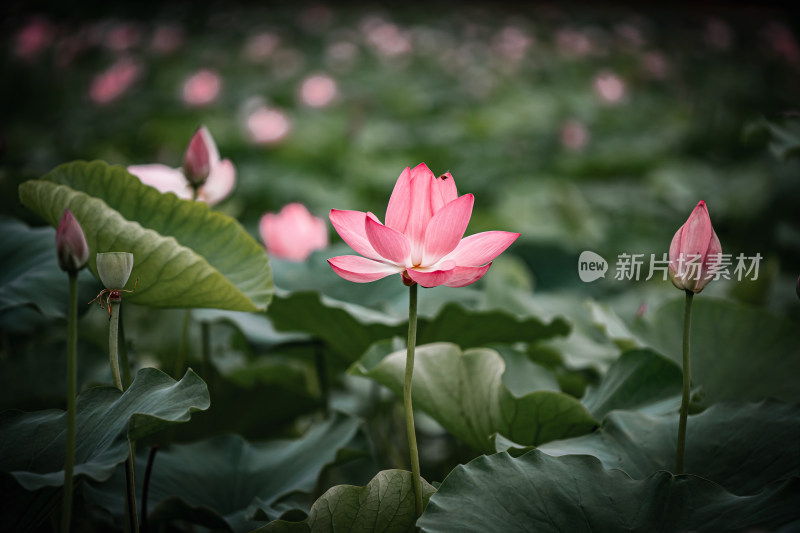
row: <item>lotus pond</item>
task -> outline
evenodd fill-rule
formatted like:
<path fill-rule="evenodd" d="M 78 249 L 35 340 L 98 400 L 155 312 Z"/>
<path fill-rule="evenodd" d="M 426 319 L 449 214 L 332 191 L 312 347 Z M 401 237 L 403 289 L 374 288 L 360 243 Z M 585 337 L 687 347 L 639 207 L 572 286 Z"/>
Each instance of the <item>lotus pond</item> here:
<path fill-rule="evenodd" d="M 786 12 L 774 7 L 639 8 L 582 4 L 428 6 L 427 10 L 324 4 L 201 7 L 173 2 L 146 11 L 125 5 L 3 9 L 0 151 L 0 531 L 421 531 L 438 532 L 796 531 L 800 529 L 800 279 L 800 118 L 800 43 Z"/>

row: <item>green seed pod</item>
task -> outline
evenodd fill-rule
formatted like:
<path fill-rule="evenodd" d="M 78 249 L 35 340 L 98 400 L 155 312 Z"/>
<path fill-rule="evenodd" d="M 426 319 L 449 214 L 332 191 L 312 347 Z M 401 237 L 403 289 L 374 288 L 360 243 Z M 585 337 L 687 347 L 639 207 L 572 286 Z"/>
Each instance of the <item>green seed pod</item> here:
<path fill-rule="evenodd" d="M 131 273 L 134 261 L 133 254 L 125 252 L 111 252 L 107 253 L 98 253 L 96 257 L 97 269 L 99 275 L 102 282 L 107 289 L 117 291 L 123 289 L 129 278 Z"/>

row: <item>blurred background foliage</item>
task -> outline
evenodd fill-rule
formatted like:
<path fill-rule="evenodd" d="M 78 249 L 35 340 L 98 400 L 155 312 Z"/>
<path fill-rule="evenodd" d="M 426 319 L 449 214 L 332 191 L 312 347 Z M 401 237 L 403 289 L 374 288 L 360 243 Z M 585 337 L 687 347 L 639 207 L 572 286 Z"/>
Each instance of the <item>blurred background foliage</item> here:
<path fill-rule="evenodd" d="M 797 110 L 800 51 L 790 20 L 775 6 L 759 9 L 742 4 L 640 9 L 625 5 L 544 4 L 514 9 L 478 3 L 456 8 L 432 2 L 423 13 L 412 7 L 379 8 L 356 4 L 240 5 L 169 3 L 156 8 L 122 4 L 93 11 L 9 9 L 4 21 L 0 189 L 3 212 L 36 222 L 16 201 L 16 185 L 72 159 L 103 159 L 115 164 L 163 163 L 178 167 L 189 137 L 201 123 L 209 126 L 224 156 L 235 162 L 239 177 L 235 192 L 220 209 L 238 218 L 255 236 L 258 217 L 291 201 L 301 201 L 323 217 L 331 207 L 374 211 L 381 216 L 392 184 L 403 167 L 424 161 L 437 173 L 452 171 L 461 190 L 477 194 L 471 232 L 498 227 L 523 233 L 516 250 L 532 268 L 539 288 L 574 284 L 574 253 L 589 248 L 610 259 L 621 253 L 665 251 L 676 228 L 699 199 L 705 199 L 726 252 L 764 255 L 761 275 L 773 277 L 800 272 L 800 230 L 794 212 L 800 195 L 796 161 L 775 160 L 766 147 L 770 131 L 750 126 Z M 756 303 L 769 303 L 768 290 L 740 296 Z M 622 283 L 605 283 L 605 290 L 627 289 Z M 789 304 L 775 301 L 776 311 Z M 597 292 L 601 284 L 582 288 Z"/>
<path fill-rule="evenodd" d="M 486 302 L 509 311 L 568 317 L 577 333 L 570 339 L 500 350 L 508 365 L 520 352 L 552 373 L 562 391 L 581 397 L 617 352 L 611 341 L 591 329 L 586 299 L 599 299 L 627 320 L 647 313 L 677 293 L 668 281 L 615 281 L 615 260 L 620 253 L 662 254 L 699 199 L 705 200 L 725 254 L 762 255 L 758 280 L 712 282 L 703 293 L 742 302 L 796 320 L 800 315 L 795 286 L 800 269 L 800 182 L 798 110 L 800 51 L 795 22 L 778 4 L 756 7 L 745 3 L 695 4 L 536 4 L 484 3 L 377 6 L 353 3 L 87 3 L 80 6 L 7 4 L 0 25 L 0 213 L 39 226 L 43 222 L 19 204 L 17 186 L 67 161 L 101 159 L 120 165 L 163 163 L 177 168 L 195 128 L 207 124 L 223 156 L 236 164 L 237 184 L 233 194 L 216 208 L 236 218 L 258 240 L 258 218 L 296 200 L 324 219 L 331 208 L 373 211 L 382 219 L 393 183 L 405 166 L 425 162 L 437 174 L 452 172 L 461 193 L 475 193 L 475 208 L 467 234 L 498 228 L 523 234 L 480 283 L 481 300 L 464 288 L 463 302 Z M 195 314 L 186 336 L 190 341 L 189 362 L 197 366 L 198 320 L 213 320 L 214 368 L 201 372 L 219 406 L 194 417 L 185 429 L 152 439 L 186 441 L 231 430 L 250 438 L 300 435 L 323 406 L 327 392 L 314 361 L 326 356 L 333 404 L 371 419 L 367 441 L 354 444 L 367 465 L 332 468 L 325 480 L 366 484 L 377 468 L 403 467 L 403 451 L 387 441 L 403 424 L 389 393 L 343 373 L 348 366 L 304 334 L 257 333 L 241 322 Z M 1 406 L 28 409 L 58 406 L 62 400 L 63 336 L 61 327 L 35 332 L 33 310 L 3 315 L 3 351 L 27 355 L 3 360 Z M 130 305 L 124 310 L 128 341 L 136 366 L 159 366 L 169 372 L 181 348 L 182 310 L 153 310 Z M 354 287 L 330 273 L 323 253 L 314 254 L 288 289 L 317 288 L 349 302 L 365 296 L 404 310 L 395 278 L 373 288 Z M 424 415 L 419 416 L 424 476 L 440 481 L 453 465 L 471 459 L 471 452 Z M 104 382 L 106 319 L 93 311 L 81 319 L 81 383 Z M 582 250 L 593 250 L 610 261 L 606 278 L 587 285 L 577 277 L 577 258 Z M 275 261 L 276 286 L 291 278 L 295 267 Z M 421 302 L 436 301 L 437 291 L 422 291 Z M 36 354 L 46 354 L 52 364 L 42 367 Z M 260 407 L 242 415 L 241 402 Z"/>

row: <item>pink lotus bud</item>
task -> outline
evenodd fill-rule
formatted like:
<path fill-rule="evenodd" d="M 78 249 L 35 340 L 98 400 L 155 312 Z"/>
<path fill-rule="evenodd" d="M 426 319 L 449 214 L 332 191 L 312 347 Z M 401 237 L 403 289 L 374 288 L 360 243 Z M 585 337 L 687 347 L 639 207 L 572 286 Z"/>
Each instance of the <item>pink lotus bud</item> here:
<path fill-rule="evenodd" d="M 205 126 L 202 126 L 191 139 L 184 156 L 183 170 L 186 178 L 195 186 L 203 185 L 214 167 L 219 163 L 219 154 L 213 139 Z"/>
<path fill-rule="evenodd" d="M 299 203 L 292 203 L 283 207 L 279 214 L 267 213 L 260 220 L 260 233 L 269 254 L 275 257 L 295 261 L 304 261 L 314 250 L 318 250 L 327 246 L 328 240 L 327 228 L 324 220 L 312 215 L 305 206 Z"/>
<path fill-rule="evenodd" d="M 63 270 L 68 272 L 73 271 L 78 271 L 86 265 L 89 257 L 89 248 L 83 231 L 79 223 L 74 217 L 69 209 L 65 209 L 57 229 L 56 238 L 56 247 L 59 266 Z"/>
<path fill-rule="evenodd" d="M 719 239 L 713 229 L 705 202 L 701 200 L 694 209 L 686 222 L 676 233 L 670 246 L 669 257 L 670 261 L 669 270 L 670 278 L 674 286 L 680 289 L 697 293 L 701 292 L 707 283 L 713 278 L 722 261 L 721 246 Z"/>

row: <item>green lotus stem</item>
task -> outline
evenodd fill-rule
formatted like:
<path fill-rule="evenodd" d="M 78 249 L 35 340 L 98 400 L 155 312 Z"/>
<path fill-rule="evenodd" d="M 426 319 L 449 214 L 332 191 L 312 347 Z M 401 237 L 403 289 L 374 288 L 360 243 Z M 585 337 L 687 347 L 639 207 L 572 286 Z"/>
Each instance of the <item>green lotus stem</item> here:
<path fill-rule="evenodd" d="M 181 378 L 188 348 L 189 336 L 189 328 L 191 320 L 191 310 L 186 307 L 184 315 L 182 328 L 181 339 L 175 363 L 175 368 L 173 377 L 177 380 Z"/>
<path fill-rule="evenodd" d="M 109 361 L 111 370 L 113 385 L 121 391 L 125 390 L 124 389 L 120 373 L 120 368 L 118 350 L 119 313 L 121 302 L 118 300 L 110 300 L 108 304 L 111 312 L 109 331 Z"/>
<path fill-rule="evenodd" d="M 150 450 L 144 476 L 141 509 L 141 518 L 140 522 L 141 526 L 141 532 L 146 533 L 149 531 L 148 519 L 147 514 L 149 485 L 153 467 L 155 456 L 158 450 L 158 444 L 153 444 Z"/>
<path fill-rule="evenodd" d="M 125 339 L 123 315 L 121 305 L 119 311 L 119 320 L 118 318 L 119 326 L 118 330 L 119 332 L 119 350 L 121 370 L 123 386 L 123 390 L 126 390 L 132 382 L 131 368 L 129 363 L 127 347 Z"/>
<path fill-rule="evenodd" d="M 682 359 L 683 365 L 683 385 L 678 434 L 676 465 L 676 474 L 680 475 L 684 473 L 684 461 L 688 408 L 690 397 L 691 375 L 690 355 L 691 311 L 694 292 L 686 290 L 683 332 L 683 355 Z"/>
<path fill-rule="evenodd" d="M 70 532 L 72 501 L 73 478 L 76 432 L 76 404 L 77 382 L 77 282 L 78 270 L 69 270 L 68 274 L 69 280 L 69 293 L 67 353 L 67 396 L 66 400 L 67 410 L 66 448 L 64 474 L 64 491 L 62 507 L 62 519 L 61 532 Z"/>
<path fill-rule="evenodd" d="M 118 336 L 119 326 L 119 319 L 121 299 L 108 300 L 111 313 L 109 332 L 109 360 L 111 368 L 112 378 L 114 384 L 120 391 L 124 391 L 120 371 L 119 356 L 118 352 L 119 342 Z M 127 529 L 133 533 L 138 533 L 138 519 L 136 510 L 135 489 L 135 479 L 134 474 L 135 468 L 134 461 L 133 444 L 129 442 L 129 456 L 126 462 L 126 502 L 125 506 L 127 518 Z"/>
<path fill-rule="evenodd" d="M 203 376 L 209 383 L 211 380 L 211 326 L 208 322 L 204 321 L 200 323 L 200 329 L 201 349 L 203 356 Z"/>
<path fill-rule="evenodd" d="M 416 518 L 421 516 L 423 509 L 422 492 L 418 449 L 416 439 L 412 403 L 412 382 L 415 352 L 417 321 L 417 284 L 410 286 L 409 315 L 409 323 L 407 347 L 407 355 L 403 393 L 405 415 L 415 497 Z"/>
<path fill-rule="evenodd" d="M 330 397 L 327 371 L 327 367 L 322 345 L 321 343 L 314 343 L 314 350 L 315 366 L 320 389 L 321 398 L 324 404 L 323 412 L 326 418 L 330 415 Z"/>

